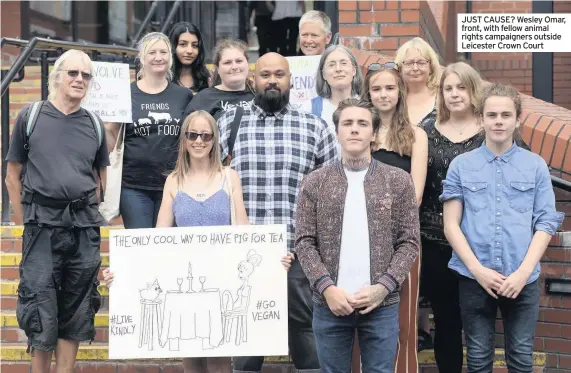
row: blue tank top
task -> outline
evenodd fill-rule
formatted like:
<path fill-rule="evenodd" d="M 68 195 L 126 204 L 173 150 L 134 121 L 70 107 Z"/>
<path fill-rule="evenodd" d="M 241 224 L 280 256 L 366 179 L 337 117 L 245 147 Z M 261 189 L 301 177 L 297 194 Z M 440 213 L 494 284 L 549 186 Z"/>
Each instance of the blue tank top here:
<path fill-rule="evenodd" d="M 224 188 L 226 181 L 226 175 L 223 181 L 222 186 L 219 190 L 204 201 L 198 201 L 182 190 L 178 191 L 173 201 L 173 209 L 176 226 L 181 227 L 208 226 L 227 225 L 231 225 L 231 218 L 230 199 Z"/>

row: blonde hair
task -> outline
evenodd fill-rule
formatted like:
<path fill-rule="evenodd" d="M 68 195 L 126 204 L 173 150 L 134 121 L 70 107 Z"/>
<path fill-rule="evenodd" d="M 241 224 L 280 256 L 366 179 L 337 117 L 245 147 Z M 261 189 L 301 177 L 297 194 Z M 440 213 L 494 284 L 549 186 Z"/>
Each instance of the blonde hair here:
<path fill-rule="evenodd" d="M 144 76 L 143 72 L 144 68 L 144 59 L 149 52 L 149 50 L 155 43 L 159 41 L 163 41 L 167 45 L 168 53 L 168 68 L 166 74 L 167 79 L 171 81 L 173 76 L 172 69 L 173 62 L 172 51 L 172 47 L 169 38 L 165 34 L 158 32 L 152 32 L 145 35 L 139 42 L 137 48 L 139 52 L 138 57 L 141 65 L 141 69 L 137 73 L 137 81 Z"/>
<path fill-rule="evenodd" d="M 81 59 L 86 62 L 89 67 L 89 72 L 93 74 L 94 70 L 93 64 L 89 56 L 84 52 L 79 50 L 71 49 L 62 54 L 56 61 L 53 68 L 49 74 L 48 79 L 48 93 L 49 91 L 48 99 L 53 101 L 56 97 L 60 79 L 62 73 L 67 61 L 74 59 Z M 93 79 L 89 83 L 84 99 L 88 96 L 88 92 L 92 85 Z"/>
<path fill-rule="evenodd" d="M 395 61 L 401 71 L 403 67 L 403 62 L 405 58 L 406 54 L 409 49 L 416 49 L 424 58 L 428 60 L 431 68 L 427 85 L 430 90 L 435 91 L 438 89 L 438 85 L 440 78 L 440 73 L 441 69 L 438 55 L 430 45 L 420 37 L 415 37 L 404 44 L 397 50 L 396 54 Z"/>
<path fill-rule="evenodd" d="M 397 152 L 401 155 L 412 156 L 412 148 L 415 141 L 415 135 L 414 130 L 409 120 L 406 96 L 406 87 L 401 74 L 395 69 L 380 69 L 366 75 L 363 88 L 363 98 L 371 102 L 370 90 L 371 80 L 380 73 L 387 72 L 393 75 L 395 78 L 399 92 L 399 96 L 397 104 L 390 123 L 384 123 L 388 128 L 386 139 L 386 145 L 389 149 Z M 371 145 L 372 150 L 376 151 L 380 149 L 381 139 L 380 131 L 378 131 Z"/>
<path fill-rule="evenodd" d="M 186 146 L 186 137 L 185 132 L 187 132 L 194 121 L 199 118 L 205 119 L 210 125 L 213 136 L 212 140 L 213 145 L 209 155 L 212 174 L 222 171 L 223 167 L 220 154 L 219 135 L 218 127 L 215 119 L 206 111 L 202 110 L 198 110 L 189 115 L 184 121 L 181 127 L 181 131 L 179 139 L 179 145 L 178 156 L 175 168 L 171 174 L 177 181 L 178 187 L 182 187 L 185 177 L 189 172 L 191 168 L 191 159 Z"/>
<path fill-rule="evenodd" d="M 450 112 L 445 103 L 443 92 L 445 79 L 452 74 L 456 74 L 459 78 L 461 82 L 466 88 L 470 96 L 470 101 L 472 108 L 473 114 L 478 115 L 480 98 L 483 82 L 478 72 L 470 65 L 464 62 L 457 62 L 449 65 L 443 70 L 437 95 L 437 114 L 438 122 L 442 123 L 448 121 L 450 118 Z"/>

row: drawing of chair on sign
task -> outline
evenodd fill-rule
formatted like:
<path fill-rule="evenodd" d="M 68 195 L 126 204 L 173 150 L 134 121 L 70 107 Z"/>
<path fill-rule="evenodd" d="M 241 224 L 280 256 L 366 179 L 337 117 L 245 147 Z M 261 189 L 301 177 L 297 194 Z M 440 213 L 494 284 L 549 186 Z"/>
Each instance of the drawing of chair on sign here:
<path fill-rule="evenodd" d="M 222 294 L 224 334 L 226 342 L 230 341 L 233 323 L 235 319 L 237 324 L 236 329 L 235 345 L 239 345 L 243 342 L 247 342 L 247 316 L 250 300 L 251 291 L 252 287 L 249 284 L 249 279 L 255 269 L 260 263 L 262 259 L 261 255 L 256 254 L 255 250 L 250 250 L 247 255 L 247 259 L 240 262 L 238 266 L 238 278 L 242 281 L 242 285 L 238 288 L 236 301 L 232 299 L 232 294 L 227 290 Z"/>
<path fill-rule="evenodd" d="M 152 351 L 154 347 L 155 336 L 157 343 L 160 341 L 161 321 L 162 321 L 161 308 L 160 306 L 162 302 L 158 297 L 162 291 L 156 280 L 153 284 L 148 284 L 146 289 L 140 290 L 141 316 L 141 324 L 139 340 L 139 349 L 145 344 L 149 345 L 147 350 Z"/>
<path fill-rule="evenodd" d="M 238 291 L 238 301 L 233 302 L 231 293 L 227 290 L 222 294 L 223 316 L 223 332 L 226 342 L 230 342 L 234 321 L 236 321 L 235 345 L 239 345 L 243 342 L 247 342 L 247 314 L 250 298 L 250 286 L 246 287 L 241 287 Z M 241 303 L 243 304 L 236 305 L 236 303 Z"/>

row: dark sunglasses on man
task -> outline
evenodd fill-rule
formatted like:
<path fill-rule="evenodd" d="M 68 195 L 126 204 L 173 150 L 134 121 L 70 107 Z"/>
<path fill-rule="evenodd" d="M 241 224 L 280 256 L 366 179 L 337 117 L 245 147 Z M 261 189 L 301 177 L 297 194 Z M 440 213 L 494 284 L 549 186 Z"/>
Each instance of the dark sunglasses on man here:
<path fill-rule="evenodd" d="M 200 136 L 203 142 L 210 142 L 213 138 L 214 135 L 211 133 L 199 133 L 192 131 L 188 132 L 185 132 L 185 138 L 191 141 L 196 141 Z"/>
<path fill-rule="evenodd" d="M 81 73 L 82 79 L 86 81 L 90 81 L 93 77 L 94 76 L 90 73 L 77 70 L 62 70 L 67 72 L 68 76 L 75 78 Z"/>
<path fill-rule="evenodd" d="M 382 70 L 394 70 L 399 71 L 398 65 L 394 62 L 387 62 L 383 64 L 377 63 L 373 63 L 368 66 L 367 74 L 377 71 Z"/>

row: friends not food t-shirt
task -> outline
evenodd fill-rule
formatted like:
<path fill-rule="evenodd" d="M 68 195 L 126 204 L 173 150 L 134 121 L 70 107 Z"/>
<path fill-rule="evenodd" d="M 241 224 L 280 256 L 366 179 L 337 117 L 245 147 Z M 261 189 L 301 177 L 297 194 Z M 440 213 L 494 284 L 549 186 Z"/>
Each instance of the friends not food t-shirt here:
<path fill-rule="evenodd" d="M 127 124 L 125 134 L 125 146 L 124 153 L 122 185 L 130 188 L 150 190 L 162 190 L 167 176 L 175 167 L 178 151 L 178 143 L 185 110 L 192 98 L 192 94 L 190 90 L 169 82 L 165 90 L 156 94 L 148 94 L 139 89 L 136 82 L 132 82 L 131 87 L 133 122 Z"/>

